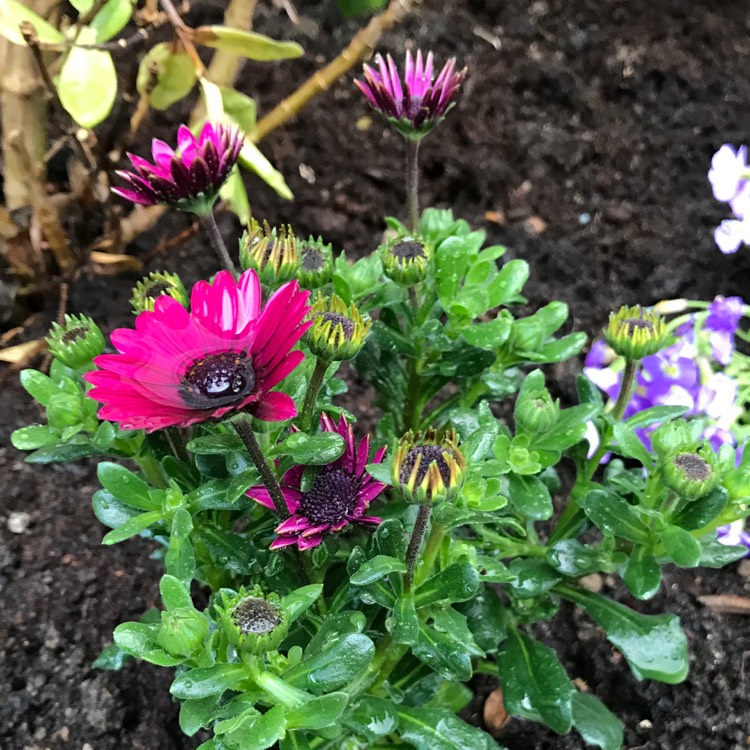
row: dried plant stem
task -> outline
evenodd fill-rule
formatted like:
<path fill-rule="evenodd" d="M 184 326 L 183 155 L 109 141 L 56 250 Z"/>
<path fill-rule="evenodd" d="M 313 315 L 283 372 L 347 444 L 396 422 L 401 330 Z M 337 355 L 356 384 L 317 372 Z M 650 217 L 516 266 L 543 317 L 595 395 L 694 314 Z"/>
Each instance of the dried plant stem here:
<path fill-rule="evenodd" d="M 279 484 L 258 442 L 249 420 L 246 416 L 242 416 L 232 423 L 235 429 L 245 445 L 252 460 L 258 471 L 265 486 L 268 491 L 278 515 L 282 518 L 287 518 L 289 514 L 285 500 Z"/>
<path fill-rule="evenodd" d="M 314 74 L 293 93 L 281 102 L 269 113 L 258 122 L 251 136 L 252 140 L 257 143 L 267 135 L 290 119 L 312 99 L 320 93 L 328 89 L 338 79 L 372 52 L 385 32 L 402 20 L 418 0 L 391 0 L 387 9 L 371 19 L 367 26 L 359 31 L 344 50 L 330 63 Z"/>

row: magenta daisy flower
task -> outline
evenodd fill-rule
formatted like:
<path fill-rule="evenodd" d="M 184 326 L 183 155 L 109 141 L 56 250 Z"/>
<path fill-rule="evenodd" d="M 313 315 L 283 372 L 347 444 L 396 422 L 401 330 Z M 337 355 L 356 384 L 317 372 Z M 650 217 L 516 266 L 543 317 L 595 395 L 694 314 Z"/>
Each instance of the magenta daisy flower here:
<path fill-rule="evenodd" d="M 319 545 L 326 534 L 341 531 L 350 524 L 378 525 L 382 520 L 374 516 L 365 515 L 371 501 L 377 497 L 388 485 L 376 480 L 365 471 L 368 460 L 370 443 L 369 436 L 356 443 L 351 426 L 342 415 L 337 423 L 324 413 L 321 417 L 321 430 L 328 432 L 336 432 L 344 438 L 346 447 L 342 457 L 322 468 L 307 491 L 301 490 L 302 479 L 306 466 L 298 465 L 291 468 L 283 476 L 281 489 L 291 516 L 280 524 L 275 530 L 278 536 L 270 546 L 275 549 L 296 544 L 301 551 Z M 265 486 L 254 486 L 247 491 L 248 496 L 274 511 L 274 504 Z M 383 446 L 374 456 L 373 463 L 381 463 L 387 450 Z"/>
<path fill-rule="evenodd" d="M 450 58 L 433 81 L 433 55 L 431 51 L 424 60 L 420 49 L 413 59 L 410 51 L 406 52 L 403 80 L 390 54 L 384 59 L 379 53 L 375 58 L 377 69 L 364 64 L 364 80 L 356 80 L 355 83 L 372 106 L 387 118 L 402 135 L 409 138 L 419 139 L 428 133 L 439 123 L 454 104 L 457 92 L 466 74 L 466 70 L 456 71 L 456 58 Z"/>
<path fill-rule="evenodd" d="M 93 360 L 100 369 L 85 374 L 85 379 L 95 387 L 87 394 L 104 405 L 99 410 L 99 418 L 120 423 L 121 429 L 145 429 L 149 432 L 171 426 L 185 426 L 220 417 L 230 412 L 245 410 L 263 420 L 278 421 L 296 417 L 296 406 L 289 395 L 269 390 L 295 369 L 304 357 L 303 351 L 291 350 L 311 324 L 304 321 L 309 309 L 307 291 L 301 291 L 296 281 L 283 285 L 261 309 L 261 287 L 255 271 L 245 272 L 237 282 L 228 271 L 220 271 L 212 284 L 200 280 L 193 288 L 190 314 L 174 297 L 163 295 L 156 299 L 153 312 L 148 311 L 138 314 L 135 329 L 116 329 L 110 337 L 119 354 L 100 355 Z"/>
<path fill-rule="evenodd" d="M 113 192 L 132 202 L 145 205 L 167 204 L 182 210 L 204 215 L 210 211 L 221 187 L 237 161 L 243 142 L 243 135 L 237 128 L 206 122 L 197 138 L 186 126 L 181 124 L 177 134 L 178 147 L 175 151 L 166 143 L 158 139 L 152 141 L 153 164 L 145 159 L 133 154 L 128 154 L 135 171 L 120 170 L 115 172 L 128 186 L 111 188 Z"/>

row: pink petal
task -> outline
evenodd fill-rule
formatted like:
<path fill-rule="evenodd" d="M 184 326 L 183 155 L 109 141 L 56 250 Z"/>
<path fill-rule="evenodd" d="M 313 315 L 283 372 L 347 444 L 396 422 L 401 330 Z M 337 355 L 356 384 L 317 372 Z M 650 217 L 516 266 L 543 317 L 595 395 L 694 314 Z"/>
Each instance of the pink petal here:
<path fill-rule="evenodd" d="M 303 550 L 312 548 L 318 546 L 322 542 L 323 536 L 321 533 L 320 535 L 309 537 L 299 537 L 297 542 L 298 546 L 298 549 Z"/>
<path fill-rule="evenodd" d="M 282 421 L 295 418 L 297 414 L 297 410 L 292 398 L 286 394 L 279 392 L 269 392 L 264 395 L 261 400 L 251 406 L 248 410 L 257 418 L 266 421 Z"/>
<path fill-rule="evenodd" d="M 262 486 L 255 486 L 246 491 L 246 495 L 260 504 L 272 510 L 275 510 L 275 506 L 267 489 Z"/>
<path fill-rule="evenodd" d="M 157 166 L 163 170 L 165 175 L 170 175 L 170 164 L 175 152 L 167 143 L 159 139 L 153 139 L 152 144 L 152 156 Z"/>
<path fill-rule="evenodd" d="M 277 549 L 285 547 L 296 544 L 298 540 L 294 535 L 289 537 L 278 537 L 270 544 L 270 549 Z"/>
<path fill-rule="evenodd" d="M 303 516 L 291 516 L 276 527 L 275 532 L 278 534 L 287 534 L 300 532 L 310 528 L 310 520 Z"/>

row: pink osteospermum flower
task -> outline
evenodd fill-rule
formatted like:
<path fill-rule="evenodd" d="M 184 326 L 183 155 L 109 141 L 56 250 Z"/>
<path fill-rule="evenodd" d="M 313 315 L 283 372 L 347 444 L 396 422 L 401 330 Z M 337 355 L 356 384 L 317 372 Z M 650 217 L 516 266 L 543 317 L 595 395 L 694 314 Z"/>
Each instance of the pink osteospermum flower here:
<path fill-rule="evenodd" d="M 272 549 L 295 545 L 302 551 L 319 545 L 326 534 L 340 532 L 351 523 L 375 526 L 382 522 L 379 517 L 365 515 L 371 501 L 377 497 L 388 485 L 376 480 L 365 471 L 368 460 L 370 443 L 369 436 L 356 443 L 352 427 L 342 415 L 337 423 L 328 415 L 322 414 L 321 419 L 321 430 L 328 432 L 336 432 L 344 438 L 346 447 L 342 456 L 335 461 L 323 467 L 307 491 L 301 491 L 302 476 L 306 467 L 302 465 L 294 466 L 283 475 L 281 489 L 291 516 L 280 524 L 275 530 L 278 536 L 271 545 Z M 247 491 L 248 496 L 272 510 L 275 506 L 265 486 L 254 486 Z M 372 463 L 381 463 L 386 451 L 385 447 L 376 452 Z"/>
<path fill-rule="evenodd" d="M 406 52 L 403 80 L 390 54 L 385 58 L 378 54 L 375 58 L 376 68 L 364 64 L 364 80 L 356 80 L 355 83 L 374 109 L 382 113 L 404 136 L 417 139 L 423 137 L 439 123 L 454 104 L 457 92 L 466 74 L 466 70 L 456 71 L 456 58 L 450 58 L 433 81 L 433 53 L 429 52 L 425 60 L 420 49 L 414 59 L 410 51 Z"/>
<path fill-rule="evenodd" d="M 111 190 L 123 198 L 142 205 L 168 204 L 182 210 L 203 214 L 211 210 L 220 189 L 236 163 L 243 143 L 243 135 L 236 127 L 206 122 L 197 138 L 184 124 L 178 130 L 176 151 L 163 141 L 154 138 L 152 142 L 152 155 L 154 164 L 136 155 L 128 154 L 135 171 L 120 170 L 115 173 L 125 182 L 127 187 L 116 187 Z"/>
<path fill-rule="evenodd" d="M 212 284 L 200 280 L 193 288 L 190 313 L 174 298 L 164 294 L 156 300 L 153 312 L 145 311 L 137 316 L 135 329 L 116 329 L 110 339 L 120 353 L 100 355 L 93 360 L 99 369 L 85 374 L 85 379 L 95 387 L 87 394 L 104 405 L 99 410 L 99 418 L 120 423 L 121 429 L 144 429 L 149 432 L 171 426 L 185 426 L 221 417 L 230 412 L 245 410 L 263 420 L 278 421 L 296 417 L 296 406 L 289 395 L 269 390 L 295 369 L 304 357 L 303 352 L 292 349 L 310 325 L 305 319 L 309 309 L 307 291 L 301 291 L 296 281 L 283 285 L 261 309 L 261 286 L 255 271 L 245 272 L 237 282 L 228 271 L 220 271 Z"/>

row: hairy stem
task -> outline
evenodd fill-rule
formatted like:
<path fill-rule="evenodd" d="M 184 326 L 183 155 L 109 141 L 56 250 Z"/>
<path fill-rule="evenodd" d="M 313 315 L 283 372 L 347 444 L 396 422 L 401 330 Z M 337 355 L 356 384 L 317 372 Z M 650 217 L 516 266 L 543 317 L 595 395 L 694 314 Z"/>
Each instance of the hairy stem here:
<path fill-rule="evenodd" d="M 420 140 L 406 138 L 406 189 L 408 212 L 408 217 L 409 228 L 412 233 L 417 234 L 419 227 L 419 203 L 418 182 L 419 178 L 418 157 Z"/>
<path fill-rule="evenodd" d="M 330 363 L 322 358 L 317 356 L 315 367 L 310 380 L 307 391 L 300 420 L 300 426 L 302 430 L 306 432 L 310 430 L 312 423 L 317 398 L 323 383 L 325 375 Z"/>
<path fill-rule="evenodd" d="M 209 213 L 200 216 L 211 239 L 212 244 L 223 266 L 234 276 L 236 276 L 236 268 L 230 256 L 226 246 L 221 236 L 215 217 L 214 212 L 210 211 Z"/>
<path fill-rule="evenodd" d="M 431 512 L 431 505 L 427 504 L 420 504 L 418 513 L 406 553 L 406 566 L 407 570 L 404 579 L 404 588 L 405 592 L 410 591 L 414 578 L 415 569 L 418 561 L 421 548 L 427 529 Z"/>
<path fill-rule="evenodd" d="M 289 512 L 278 481 L 265 456 L 258 442 L 249 420 L 244 415 L 232 422 L 235 429 L 245 445 L 249 455 L 260 474 L 262 480 L 274 504 L 277 514 L 282 518 L 288 518 Z"/>
<path fill-rule="evenodd" d="M 432 570 L 434 564 L 441 547 L 444 538 L 447 531 L 446 527 L 440 524 L 433 523 L 430 533 L 426 543 L 421 566 L 415 573 L 414 582 L 417 587 L 423 583 L 427 578 Z"/>

